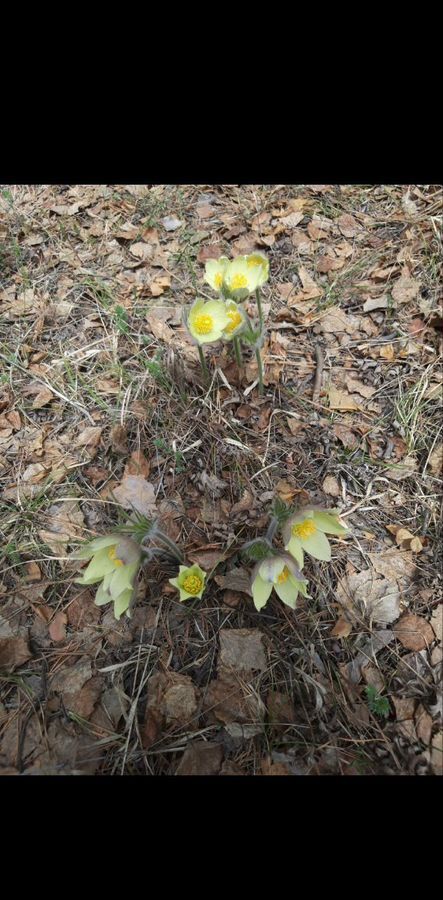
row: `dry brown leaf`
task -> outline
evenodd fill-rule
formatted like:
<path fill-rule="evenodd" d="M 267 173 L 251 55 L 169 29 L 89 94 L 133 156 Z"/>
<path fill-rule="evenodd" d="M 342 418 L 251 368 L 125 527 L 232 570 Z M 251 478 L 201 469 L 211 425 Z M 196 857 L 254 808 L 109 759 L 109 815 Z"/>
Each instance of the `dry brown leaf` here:
<path fill-rule="evenodd" d="M 293 212 L 290 214 L 280 218 L 280 222 L 284 227 L 286 229 L 294 229 L 301 221 L 304 217 L 303 210 L 298 212 Z"/>
<path fill-rule="evenodd" d="M 396 281 L 392 291 L 392 298 L 398 303 L 406 303 L 415 299 L 419 292 L 420 288 L 420 283 L 411 277 L 409 268 L 404 268 L 400 277 L 397 281 Z"/>
<path fill-rule="evenodd" d="M 147 323 L 151 331 L 156 338 L 170 344 L 174 341 L 175 335 L 173 330 L 164 320 L 164 316 L 161 311 L 155 310 L 151 310 L 148 314 L 146 318 Z"/>
<path fill-rule="evenodd" d="M 124 477 L 120 485 L 114 489 L 114 495 L 117 501 L 126 509 L 134 510 L 145 516 L 149 517 L 157 515 L 157 511 L 155 499 L 155 491 L 153 485 L 144 478 L 140 476 L 129 475 Z"/>
<path fill-rule="evenodd" d="M 210 259 L 218 259 L 223 253 L 223 246 L 219 243 L 213 243 L 211 244 L 206 244 L 201 246 L 198 253 L 197 258 L 198 263 L 204 263 Z"/>
<path fill-rule="evenodd" d="M 433 612 L 431 618 L 431 623 L 437 640 L 441 642 L 443 639 L 443 606 L 441 602 Z"/>
<path fill-rule="evenodd" d="M 110 438 L 111 444 L 114 451 L 123 455 L 127 454 L 128 450 L 127 436 L 127 432 L 125 427 L 119 424 L 118 424 L 111 427 Z"/>
<path fill-rule="evenodd" d="M 379 357 L 388 361 L 392 361 L 395 357 L 395 352 L 394 348 L 392 344 L 388 343 L 389 344 L 385 344 L 379 348 Z"/>
<path fill-rule="evenodd" d="M 420 704 L 415 714 L 415 725 L 418 738 L 428 747 L 431 741 L 433 721 L 431 716 L 427 711 L 422 704 Z"/>
<path fill-rule="evenodd" d="M 335 624 L 333 628 L 330 632 L 331 636 L 335 636 L 340 638 L 344 638 L 348 637 L 352 630 L 352 625 L 344 617 L 340 617 Z"/>
<path fill-rule="evenodd" d="M 102 432 L 102 428 L 97 426 L 89 426 L 81 431 L 76 440 L 76 445 L 79 447 L 85 446 L 92 447 L 98 446 Z"/>
<path fill-rule="evenodd" d="M 141 476 L 146 479 L 149 476 L 151 467 L 149 462 L 141 450 L 137 450 L 132 452 L 126 463 L 123 475 L 123 479 L 130 475 Z"/>
<path fill-rule="evenodd" d="M 188 553 L 188 557 L 190 561 L 199 565 L 207 572 L 209 572 L 216 568 L 225 558 L 223 550 L 204 547 L 200 550 L 190 551 Z"/>
<path fill-rule="evenodd" d="M 358 317 L 352 314 L 348 314 L 338 307 L 333 307 L 323 316 L 318 324 L 318 330 L 323 333 L 336 335 L 341 333 L 354 334 L 359 327 L 360 321 Z"/>
<path fill-rule="evenodd" d="M 389 304 L 389 299 L 384 295 L 376 298 L 369 299 L 362 305 L 363 312 L 371 312 L 380 309 L 384 309 L 388 308 Z"/>
<path fill-rule="evenodd" d="M 341 491 L 340 486 L 335 476 L 329 475 L 324 479 L 322 486 L 323 491 L 331 496 L 336 497 L 341 496 Z"/>
<path fill-rule="evenodd" d="M 375 571 L 387 579 L 396 580 L 401 584 L 405 578 L 408 582 L 413 577 L 416 571 L 416 565 L 411 552 L 402 552 L 394 548 L 381 552 L 369 552 L 368 556 Z"/>
<path fill-rule="evenodd" d="M 57 611 L 49 626 L 49 634 L 51 638 L 54 642 L 64 641 L 66 637 L 66 632 L 67 616 L 63 611 Z"/>
<path fill-rule="evenodd" d="M 55 399 L 53 393 L 47 388 L 42 388 L 36 396 L 32 405 L 32 408 L 37 410 L 43 407 L 53 400 Z"/>
<path fill-rule="evenodd" d="M 365 384 L 357 379 L 348 376 L 346 379 L 346 386 L 349 392 L 354 393 L 358 393 L 362 396 L 368 399 L 373 396 L 376 392 L 376 388 Z"/>
<path fill-rule="evenodd" d="M 0 669 L 4 669 L 7 671 L 12 671 L 32 658 L 32 653 L 29 646 L 28 639 L 24 637 L 6 637 L 0 639 Z"/>
<path fill-rule="evenodd" d="M 263 634 L 257 629 L 221 629 L 219 633 L 220 645 L 220 650 L 218 662 L 218 672 L 222 669 L 231 669 L 244 672 L 263 671 L 267 668 L 267 662 L 263 644 Z"/>
<path fill-rule="evenodd" d="M 218 586 L 222 588 L 240 592 L 252 596 L 249 572 L 245 569 L 240 567 L 234 567 L 225 575 L 216 575 L 214 579 Z"/>
<path fill-rule="evenodd" d="M 84 517 L 77 500 L 70 500 L 60 504 L 55 504 L 50 507 L 47 514 L 48 530 L 43 530 L 38 533 L 40 538 L 52 551 L 57 556 L 65 556 L 67 546 L 71 540 L 78 540 L 82 538 L 84 526 Z"/>
<path fill-rule="evenodd" d="M 181 776 L 214 776 L 219 774 L 223 758 L 223 747 L 219 744 L 202 741 L 193 741 L 187 748 L 176 770 L 176 775 Z"/>
<path fill-rule="evenodd" d="M 360 411 L 363 409 L 347 391 L 339 390 L 332 386 L 329 389 L 329 404 L 331 409 L 346 411 Z"/>
<path fill-rule="evenodd" d="M 439 443 L 434 449 L 431 453 L 428 460 L 428 465 L 431 472 L 433 476 L 438 476 L 442 473 L 443 469 L 443 443 Z"/>
<path fill-rule="evenodd" d="M 360 440 L 352 430 L 346 426 L 339 423 L 333 425 L 333 429 L 334 435 L 338 438 L 345 448 L 349 449 L 353 449 L 359 446 Z"/>
<path fill-rule="evenodd" d="M 352 238 L 356 236 L 362 229 L 360 225 L 353 216 L 347 214 L 343 214 L 335 221 L 344 237 L 348 238 Z"/>
<path fill-rule="evenodd" d="M 433 630 L 429 622 L 422 617 L 409 613 L 405 613 L 394 627 L 394 632 L 397 637 L 405 648 L 415 651 L 418 651 L 427 648 L 435 638 Z"/>

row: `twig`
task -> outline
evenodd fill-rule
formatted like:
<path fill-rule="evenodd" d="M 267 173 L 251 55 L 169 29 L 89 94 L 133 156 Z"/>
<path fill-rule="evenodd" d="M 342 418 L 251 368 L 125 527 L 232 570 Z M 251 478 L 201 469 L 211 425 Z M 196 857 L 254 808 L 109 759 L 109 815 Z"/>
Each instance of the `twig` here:
<path fill-rule="evenodd" d="M 316 362 L 317 364 L 315 377 L 314 382 L 312 398 L 314 402 L 318 401 L 321 389 L 321 385 L 323 369 L 324 365 L 324 357 L 320 346 L 316 343 L 315 350 Z"/>

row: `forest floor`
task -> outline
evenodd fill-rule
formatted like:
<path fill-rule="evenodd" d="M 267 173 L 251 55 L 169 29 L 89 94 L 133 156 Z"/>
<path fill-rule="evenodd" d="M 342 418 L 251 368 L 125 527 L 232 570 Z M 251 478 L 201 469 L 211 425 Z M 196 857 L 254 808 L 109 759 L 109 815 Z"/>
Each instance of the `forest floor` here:
<path fill-rule="evenodd" d="M 0 207 L 0 774 L 187 775 L 434 775 L 442 773 L 442 715 L 441 496 L 443 456 L 441 260 L 442 186 L 320 185 L 39 185 L 1 187 Z M 181 603 L 169 580 L 178 570 L 169 562 L 142 569 L 132 618 L 115 621 L 112 608 L 94 606 L 94 590 L 74 583 L 83 565 L 69 558 L 81 543 L 124 522 L 134 496 L 140 509 L 156 516 L 187 557 L 211 573 L 203 599 Z M 262 350 L 266 390 L 259 397 L 256 362 L 250 351 L 239 370 L 229 344 L 212 344 L 206 351 L 210 380 L 203 379 L 196 349 L 186 331 L 182 315 L 197 296 L 213 297 L 203 278 L 206 259 L 262 251 L 270 259 L 270 278 L 263 291 L 267 336 Z M 309 502 L 340 509 L 350 536 L 332 539 L 332 562 L 306 561 L 310 595 L 293 612 L 274 595 L 260 613 L 253 606 L 241 544 L 265 533 L 276 497 L 290 505 Z"/>

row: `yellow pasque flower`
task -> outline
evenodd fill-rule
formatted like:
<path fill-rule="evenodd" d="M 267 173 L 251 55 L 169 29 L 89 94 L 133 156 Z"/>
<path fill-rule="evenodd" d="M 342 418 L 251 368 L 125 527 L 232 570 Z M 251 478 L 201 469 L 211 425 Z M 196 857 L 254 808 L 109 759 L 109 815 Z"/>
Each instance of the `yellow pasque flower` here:
<path fill-rule="evenodd" d="M 197 299 L 192 306 L 190 310 L 187 322 L 187 326 L 191 335 L 198 344 L 210 343 L 219 340 L 222 336 L 224 328 L 229 324 L 229 318 L 227 314 L 225 303 L 220 300 L 205 301 L 202 299 Z"/>
<path fill-rule="evenodd" d="M 269 275 L 269 261 L 264 254 L 258 252 L 249 255 L 246 258 L 248 268 L 258 273 L 257 287 L 261 287 L 268 279 Z"/>
<path fill-rule="evenodd" d="M 169 583 L 179 590 L 180 598 L 181 602 L 191 597 L 196 598 L 201 598 L 205 587 L 206 572 L 196 564 L 189 567 L 180 565 L 179 570 L 179 575 L 175 578 L 169 579 Z"/>
<path fill-rule="evenodd" d="M 273 590 L 275 590 L 279 598 L 288 606 L 295 610 L 298 595 L 300 592 L 303 596 L 307 596 L 307 582 L 289 554 L 281 554 L 267 557 L 256 565 L 252 574 L 251 588 L 255 607 L 259 611 L 265 606 Z"/>
<path fill-rule="evenodd" d="M 224 279 L 224 275 L 228 265 L 229 265 L 229 258 L 222 256 L 217 260 L 211 259 L 206 262 L 205 269 L 205 280 L 213 289 L 223 293 Z"/>
<path fill-rule="evenodd" d="M 248 257 L 244 256 L 239 256 L 229 263 L 224 274 L 224 285 L 229 296 L 237 300 L 243 300 L 249 295 L 254 292 L 259 285 L 262 274 L 262 269 L 261 265 L 248 264 Z"/>
<path fill-rule="evenodd" d="M 71 558 L 80 559 L 91 559 L 81 578 L 76 580 L 78 584 L 89 585 L 101 582 L 96 594 L 95 604 L 99 606 L 114 601 L 114 617 L 118 620 L 124 611 L 130 617 L 129 607 L 135 591 L 135 580 L 140 566 L 141 554 L 140 546 L 128 536 L 109 535 L 91 541 L 74 554 Z"/>
<path fill-rule="evenodd" d="M 244 330 L 246 326 L 246 315 L 243 309 L 232 300 L 228 300 L 225 305 L 226 311 L 229 318 L 229 324 L 224 328 L 223 335 L 223 340 L 228 341 L 232 340 L 234 338 Z"/>
<path fill-rule="evenodd" d="M 285 547 L 301 567 L 303 566 L 305 551 L 318 560 L 329 561 L 331 557 L 331 548 L 325 533 L 343 535 L 349 530 L 339 520 L 339 511 L 334 509 L 330 510 L 308 508 L 299 511 L 287 521 L 283 529 L 283 536 Z"/>

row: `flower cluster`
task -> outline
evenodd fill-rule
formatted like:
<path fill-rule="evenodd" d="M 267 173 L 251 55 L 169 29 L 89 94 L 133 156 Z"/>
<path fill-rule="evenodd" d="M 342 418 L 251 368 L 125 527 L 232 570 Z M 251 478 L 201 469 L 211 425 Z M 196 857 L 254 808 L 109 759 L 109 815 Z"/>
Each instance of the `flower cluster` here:
<path fill-rule="evenodd" d="M 265 606 L 273 589 L 285 604 L 294 609 L 299 594 L 307 598 L 307 581 L 302 574 L 305 552 L 317 559 L 327 561 L 331 560 L 331 547 L 325 534 L 344 535 L 348 528 L 339 521 L 339 510 L 327 510 L 315 508 L 303 508 L 295 511 L 283 527 L 283 536 L 285 551 L 275 553 L 269 544 L 269 552 L 254 568 L 251 581 L 251 588 L 255 607 L 259 611 Z"/>
<path fill-rule="evenodd" d="M 140 565 L 142 553 L 140 546 L 132 538 L 115 534 L 94 539 L 72 556 L 76 559 L 91 559 L 90 563 L 83 572 L 83 576 L 76 583 L 84 585 L 99 584 L 94 603 L 100 606 L 114 601 L 114 616 L 118 620 L 124 612 L 130 617 L 130 605 L 134 595 L 136 579 Z"/>
<path fill-rule="evenodd" d="M 217 260 L 210 260 L 206 263 L 205 280 L 219 295 L 219 299 L 207 301 L 197 298 L 191 308 L 187 322 L 188 330 L 199 346 L 220 340 L 231 341 L 246 331 L 248 327 L 248 320 L 245 310 L 240 304 L 265 283 L 269 276 L 269 262 L 263 254 L 256 253 L 248 256 L 240 256 L 231 261 L 226 257 L 221 257 Z"/>

